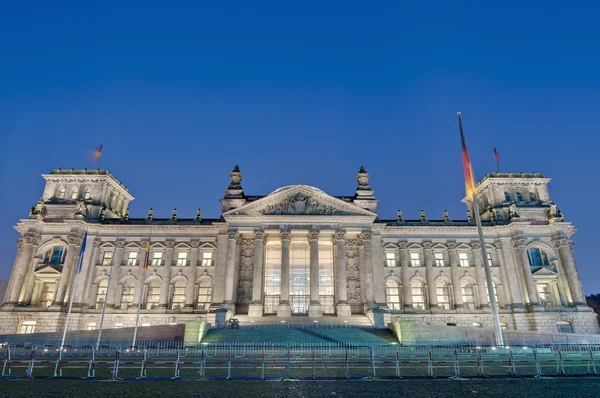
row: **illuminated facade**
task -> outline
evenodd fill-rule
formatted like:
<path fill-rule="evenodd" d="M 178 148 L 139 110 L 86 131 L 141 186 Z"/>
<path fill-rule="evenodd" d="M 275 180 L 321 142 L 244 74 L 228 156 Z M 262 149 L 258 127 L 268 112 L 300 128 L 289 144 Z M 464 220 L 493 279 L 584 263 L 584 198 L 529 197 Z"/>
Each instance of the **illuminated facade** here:
<path fill-rule="evenodd" d="M 242 174 L 237 167 L 230 174 L 230 183 L 221 201 L 222 213 L 219 219 L 203 219 L 199 210 L 195 219 L 180 219 L 175 210 L 170 218 L 158 219 L 150 212 L 146 218 L 129 219 L 128 204 L 133 198 L 124 186 L 107 171 L 56 170 L 43 176 L 47 183 L 41 199 L 15 228 L 22 234 L 0 317 L 0 333 L 25 333 L 61 330 L 69 298 L 74 297 L 73 329 L 92 329 L 97 327 L 105 297 L 107 308 L 106 328 L 133 326 L 141 297 L 141 325 L 169 324 L 204 318 L 213 323 L 218 309 L 266 322 L 297 316 L 316 318 L 328 316 L 345 319 L 357 314 L 380 327 L 395 317 L 433 324 L 492 327 L 483 263 L 490 263 L 503 328 L 547 332 L 600 333 L 595 314 L 587 307 L 572 251 L 573 228 L 550 199 L 547 188 L 549 180 L 538 174 L 489 174 L 478 184 L 477 195 L 482 213 L 488 258 L 483 260 L 474 220 L 451 220 L 447 212 L 441 220 L 429 220 L 423 211 L 419 220 L 404 220 L 400 212 L 390 221 L 377 216 L 378 201 L 369 185 L 369 174 L 361 167 L 355 194 L 336 198 L 314 187 L 299 185 L 285 186 L 265 196 L 247 196 L 241 186 Z M 85 230 L 89 237 L 75 291 L 70 291 Z M 152 239 L 148 271 L 144 271 L 145 246 L 150 234 Z"/>

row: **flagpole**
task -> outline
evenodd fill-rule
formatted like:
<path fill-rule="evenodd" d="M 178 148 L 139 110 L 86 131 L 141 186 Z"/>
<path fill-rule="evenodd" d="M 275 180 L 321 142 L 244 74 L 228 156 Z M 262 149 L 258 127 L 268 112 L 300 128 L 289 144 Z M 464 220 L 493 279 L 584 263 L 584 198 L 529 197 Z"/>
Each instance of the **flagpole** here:
<path fill-rule="evenodd" d="M 77 267 L 74 279 L 71 286 L 69 303 L 65 325 L 61 341 L 60 348 L 60 352 L 64 351 L 63 350 L 67 332 L 71 314 L 74 296 L 78 278 L 80 272 L 83 259 L 83 255 L 85 250 L 87 237 L 87 229 L 82 242 L 82 248 L 80 251 Z"/>
<path fill-rule="evenodd" d="M 136 342 L 139 322 L 140 312 L 142 304 L 143 293 L 144 287 L 144 283 L 146 271 L 146 267 L 147 265 L 146 261 L 150 261 L 149 258 L 149 249 L 146 254 L 147 258 L 145 260 L 145 264 L 143 264 L 143 271 L 141 279 L 140 291 L 138 301 L 138 305 L 135 325 L 132 343 L 132 349 L 134 349 Z M 152 225 L 150 225 L 149 237 L 148 238 L 150 241 L 152 230 Z M 148 241 L 148 245 L 150 244 Z"/>
<path fill-rule="evenodd" d="M 111 283 L 111 279 L 112 273 L 114 266 L 115 253 L 113 253 L 110 266 L 108 279 L 108 283 L 106 289 L 105 298 L 104 298 L 102 311 L 97 340 L 96 348 L 99 349 L 100 345 L 105 315 L 107 305 L 107 301 L 110 287 Z M 116 241 L 118 241 L 120 232 L 120 225 L 117 230 Z"/>
<path fill-rule="evenodd" d="M 494 148 L 494 152 L 497 168 L 497 172 L 500 173 L 499 162 L 499 155 L 495 147 Z"/>
<path fill-rule="evenodd" d="M 471 201 L 476 222 L 478 233 L 483 259 L 488 293 L 495 329 L 496 344 L 500 346 L 504 346 L 504 342 L 500 322 L 498 306 L 494 292 L 494 287 L 491 270 L 489 266 L 483 231 L 480 214 L 475 192 L 473 192 L 473 200 Z M 459 125 L 462 139 L 464 139 L 464 135 L 461 116 L 461 112 L 458 112 Z M 482 264 L 475 264 L 478 268 Z"/>

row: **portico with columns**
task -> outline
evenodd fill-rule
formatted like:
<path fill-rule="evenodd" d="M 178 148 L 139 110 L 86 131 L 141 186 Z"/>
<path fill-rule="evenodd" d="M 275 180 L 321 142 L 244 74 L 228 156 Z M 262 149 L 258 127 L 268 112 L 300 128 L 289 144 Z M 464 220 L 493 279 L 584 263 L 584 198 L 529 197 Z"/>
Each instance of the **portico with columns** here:
<path fill-rule="evenodd" d="M 350 321 L 359 315 L 375 325 L 398 318 L 432 324 L 477 327 L 491 327 L 491 314 L 483 265 L 486 261 L 491 268 L 502 325 L 508 329 L 556 332 L 557 328 L 578 333 L 599 333 L 595 315 L 587 306 L 573 254 L 573 228 L 547 194 L 548 179 L 536 174 L 489 174 L 476 186 L 488 257 L 484 260 L 472 215 L 455 221 L 446 211 L 442 217 L 429 219 L 423 210 L 417 219 L 407 221 L 399 210 L 395 219 L 385 219 L 378 211 L 378 202 L 369 183 L 369 175 L 363 167 L 356 176 L 358 187 L 352 196 L 333 196 L 309 185 L 289 185 L 262 196 L 247 195 L 242 187 L 242 173 L 237 165 L 229 174 L 230 182 L 221 201 L 222 210 L 219 218 L 204 219 L 198 209 L 195 218 L 180 218 L 176 208 L 169 218 L 156 218 L 151 208 L 146 217 L 130 219 L 127 204 L 133 198 L 115 177 L 104 171 L 55 171 L 43 176 L 48 181 L 41 200 L 31 208 L 29 218 L 20 220 L 16 228 L 21 234 L 4 305 L 0 312 L 0 333 L 20 333 L 22 328 L 15 313 L 26 312 L 31 322 L 40 322 L 36 332 L 60 327 L 70 296 L 74 294 L 74 328 L 93 328 L 105 303 L 107 327 L 132 327 L 141 296 L 140 321 L 145 325 L 160 325 L 203 319 L 214 322 L 216 310 L 225 309 L 228 315 L 264 322 L 286 322 L 297 319 Z M 89 236 L 75 292 L 71 290 L 85 230 Z M 143 269 L 147 240 L 151 239 L 148 270 Z"/>

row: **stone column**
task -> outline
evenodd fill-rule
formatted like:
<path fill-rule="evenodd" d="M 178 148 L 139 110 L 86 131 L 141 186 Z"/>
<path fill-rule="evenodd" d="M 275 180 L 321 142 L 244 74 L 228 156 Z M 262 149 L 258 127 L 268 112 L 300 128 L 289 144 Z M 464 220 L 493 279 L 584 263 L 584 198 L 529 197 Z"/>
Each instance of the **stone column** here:
<path fill-rule="evenodd" d="M 89 305 L 88 292 L 91 287 L 94 276 L 94 270 L 98 255 L 100 250 L 99 246 L 101 242 L 100 238 L 92 236 L 88 236 L 88 239 L 85 254 L 84 262 L 81 274 L 79 275 L 74 300 L 74 307 L 83 307 L 87 308 Z"/>
<path fill-rule="evenodd" d="M 291 232 L 283 229 L 280 233 L 282 242 L 281 271 L 281 291 L 277 317 L 291 317 L 291 308 L 289 300 L 289 266 L 290 244 Z"/>
<path fill-rule="evenodd" d="M 121 263 L 123 260 L 125 249 L 124 247 L 125 243 L 124 239 L 120 239 L 115 242 L 115 251 L 113 255 L 112 270 L 111 279 L 107 297 L 106 304 L 107 308 L 114 307 L 112 308 L 117 308 L 121 297 L 117 297 L 119 292 L 119 280 L 121 276 Z"/>
<path fill-rule="evenodd" d="M 191 247 L 190 252 L 189 267 L 185 267 L 185 272 L 188 279 L 188 282 L 185 289 L 185 304 L 182 312 L 189 312 L 193 311 L 194 307 L 195 297 L 194 298 L 196 283 L 197 273 L 197 267 L 199 251 L 199 243 L 200 243 L 198 239 L 192 239 L 190 242 Z"/>
<path fill-rule="evenodd" d="M 34 252 L 39 243 L 40 237 L 38 234 L 26 233 L 17 242 L 18 250 L 11 274 L 5 297 L 6 301 L 4 305 L 5 306 L 17 304 L 20 297 L 22 288 L 25 281 L 25 277 L 31 264 Z"/>
<path fill-rule="evenodd" d="M 541 309 L 540 301 L 537 290 L 537 286 L 534 280 L 528 258 L 526 246 L 526 239 L 522 238 L 513 238 L 513 244 L 517 253 L 517 256 L 520 260 L 521 265 L 525 280 L 525 284 L 530 304 L 533 309 Z"/>
<path fill-rule="evenodd" d="M 551 261 L 553 265 L 557 271 L 557 278 L 556 285 L 558 296 L 557 295 L 558 301 L 557 305 L 562 306 L 569 306 L 568 285 L 567 280 L 564 269 L 561 263 L 560 258 Z"/>
<path fill-rule="evenodd" d="M 318 242 L 319 232 L 318 230 L 311 230 L 308 234 L 310 263 L 310 302 L 308 310 L 309 317 L 322 317 L 322 307 L 320 303 L 319 290 L 319 246 Z"/>
<path fill-rule="evenodd" d="M 175 241 L 172 239 L 167 239 L 165 242 L 166 249 L 165 250 L 165 255 L 164 259 L 165 263 L 164 269 L 162 271 L 162 276 L 163 278 L 160 292 L 158 308 L 161 309 L 166 309 L 169 304 L 171 292 L 171 276 L 173 260 L 174 252 L 174 247 Z"/>
<path fill-rule="evenodd" d="M 235 308 L 233 295 L 234 291 L 235 277 L 235 263 L 237 238 L 239 238 L 239 234 L 236 229 L 229 229 L 227 237 L 227 259 L 225 277 L 225 291 L 224 302 L 222 308 L 229 310 L 235 314 Z"/>
<path fill-rule="evenodd" d="M 494 243 L 496 250 L 498 262 L 502 282 L 504 299 L 504 305 L 508 308 L 513 308 L 513 298 L 511 292 L 510 286 L 510 282 L 505 264 L 504 257 L 502 249 L 502 242 L 499 240 L 495 240 Z"/>
<path fill-rule="evenodd" d="M 433 266 L 433 257 L 432 242 L 424 242 L 422 243 L 424 254 L 424 259 L 426 270 L 426 276 L 428 288 L 428 297 L 429 305 L 430 309 L 437 309 L 438 307 L 436 287 L 435 282 L 435 278 Z"/>
<path fill-rule="evenodd" d="M 264 236 L 265 235 L 263 230 L 254 230 L 255 242 L 255 249 L 252 290 L 252 301 L 249 307 L 248 317 L 263 317 L 263 305 L 262 301 L 263 287 L 263 270 Z"/>
<path fill-rule="evenodd" d="M 363 265 L 365 269 L 365 290 L 366 302 L 365 311 L 370 310 L 377 308 L 374 292 L 374 280 L 373 265 L 372 238 L 372 231 L 365 231 L 360 234 L 360 238 L 363 243 L 364 251 L 364 261 Z"/>
<path fill-rule="evenodd" d="M 505 268 L 506 273 L 509 284 L 510 297 L 512 298 L 512 309 L 518 312 L 523 312 L 525 309 L 525 300 L 523 294 L 524 290 L 522 283 L 524 283 L 519 275 L 522 275 L 515 256 L 511 242 L 511 238 L 507 237 L 503 237 L 497 240 L 501 245 L 500 255 L 501 267 Z"/>
<path fill-rule="evenodd" d="M 564 264 L 566 272 L 567 280 L 573 303 L 576 306 L 587 306 L 586 301 L 578 272 L 577 271 L 570 243 L 572 243 L 567 239 L 559 238 L 555 238 L 554 243 L 558 250 L 561 261 Z"/>
<path fill-rule="evenodd" d="M 448 249 L 448 253 L 449 261 L 451 269 L 451 277 L 453 288 L 453 299 L 455 308 L 464 308 L 464 304 L 462 299 L 462 295 L 460 282 L 459 267 L 458 269 L 459 260 L 457 250 L 456 251 L 457 243 L 455 242 L 447 242 L 446 245 Z"/>
<path fill-rule="evenodd" d="M 336 247 L 335 267 L 336 273 L 336 294 L 337 296 L 336 313 L 338 317 L 347 317 L 351 315 L 351 308 L 347 301 L 347 275 L 346 268 L 345 245 L 345 238 L 346 232 L 343 230 L 337 230 L 334 235 Z"/>
<path fill-rule="evenodd" d="M 398 242 L 399 251 L 399 261 L 401 269 L 401 277 L 403 293 L 403 300 L 405 309 L 413 309 L 412 298 L 412 292 L 410 283 L 409 266 L 410 260 L 407 242 Z"/>
<path fill-rule="evenodd" d="M 75 262 L 77 262 L 78 248 L 82 241 L 81 237 L 70 235 L 68 238 L 68 245 L 67 252 L 63 266 L 53 305 L 65 305 L 65 298 L 67 287 L 70 283 L 69 277 L 71 273 L 71 269 L 76 266 Z"/>
<path fill-rule="evenodd" d="M 471 248 L 471 252 L 475 266 L 475 273 L 477 284 L 478 299 L 480 308 L 488 308 L 490 307 L 487 295 L 485 273 L 483 267 L 483 261 L 481 249 L 481 244 L 478 242 L 473 242 L 470 244 Z"/>

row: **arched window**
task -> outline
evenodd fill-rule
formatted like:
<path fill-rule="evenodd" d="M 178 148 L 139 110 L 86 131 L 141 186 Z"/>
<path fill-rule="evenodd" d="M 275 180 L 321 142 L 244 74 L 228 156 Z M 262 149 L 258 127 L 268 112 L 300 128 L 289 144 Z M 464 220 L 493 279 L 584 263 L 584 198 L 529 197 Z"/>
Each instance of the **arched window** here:
<path fill-rule="evenodd" d="M 386 282 L 386 296 L 388 308 L 391 310 L 401 310 L 400 300 L 399 287 L 398 283 L 392 279 L 388 279 Z"/>
<path fill-rule="evenodd" d="M 71 194 L 71 200 L 76 200 L 78 197 L 78 189 L 76 188 L 74 189 L 73 190 Z"/>
<path fill-rule="evenodd" d="M 504 194 L 504 198 L 505 202 L 511 202 L 511 198 L 510 193 L 505 191 Z"/>
<path fill-rule="evenodd" d="M 57 195 L 58 199 L 63 199 L 65 198 L 66 190 L 64 187 L 61 187 L 59 190 Z"/>
<path fill-rule="evenodd" d="M 208 311 L 211 303 L 212 297 L 212 290 L 213 286 L 212 279 L 208 278 L 204 278 L 200 281 L 198 289 L 197 308 L 199 310 L 204 310 Z"/>
<path fill-rule="evenodd" d="M 547 253 L 544 251 L 538 248 L 530 248 L 528 251 L 529 262 L 531 266 L 546 266 L 550 265 Z"/>
<path fill-rule="evenodd" d="M 171 310 L 180 310 L 184 308 L 185 302 L 185 290 L 187 282 L 184 278 L 179 278 L 174 282 L 172 290 L 171 303 Z"/>
<path fill-rule="evenodd" d="M 153 309 L 158 307 L 159 302 L 160 298 L 161 282 L 158 278 L 154 278 L 147 284 L 146 305 L 146 309 Z"/>
<path fill-rule="evenodd" d="M 96 309 L 101 309 L 105 300 L 108 287 L 108 278 L 105 278 L 100 281 L 99 281 L 96 294 L 95 305 Z"/>
<path fill-rule="evenodd" d="M 84 192 L 84 199 L 88 200 L 89 199 L 91 198 L 91 192 L 90 188 L 86 188 Z"/>
<path fill-rule="evenodd" d="M 421 281 L 417 279 L 413 279 L 411 282 L 411 292 L 413 307 L 419 310 L 424 310 L 427 308 L 426 297 L 425 285 Z"/>
<path fill-rule="evenodd" d="M 50 264 L 59 265 L 64 263 L 65 258 L 67 250 L 64 246 L 55 246 L 47 251 L 44 256 L 44 264 Z"/>
<path fill-rule="evenodd" d="M 475 288 L 472 282 L 468 279 L 464 279 L 461 283 L 461 291 L 462 299 L 463 303 L 466 308 L 472 309 L 476 308 Z"/>
<path fill-rule="evenodd" d="M 532 202 L 537 200 L 536 194 L 533 192 L 529 192 L 529 198 L 531 202 L 532 200 Z"/>
<path fill-rule="evenodd" d="M 520 192 L 516 192 L 516 196 L 517 202 L 523 202 L 523 196 Z"/>
<path fill-rule="evenodd" d="M 451 308 L 450 293 L 450 289 L 449 284 L 444 279 L 436 281 L 436 294 L 438 303 L 438 307 L 445 310 L 450 310 Z"/>
<path fill-rule="evenodd" d="M 129 278 L 122 282 L 121 298 L 120 303 L 121 309 L 126 309 L 133 305 L 134 294 L 135 288 L 135 279 Z"/>

